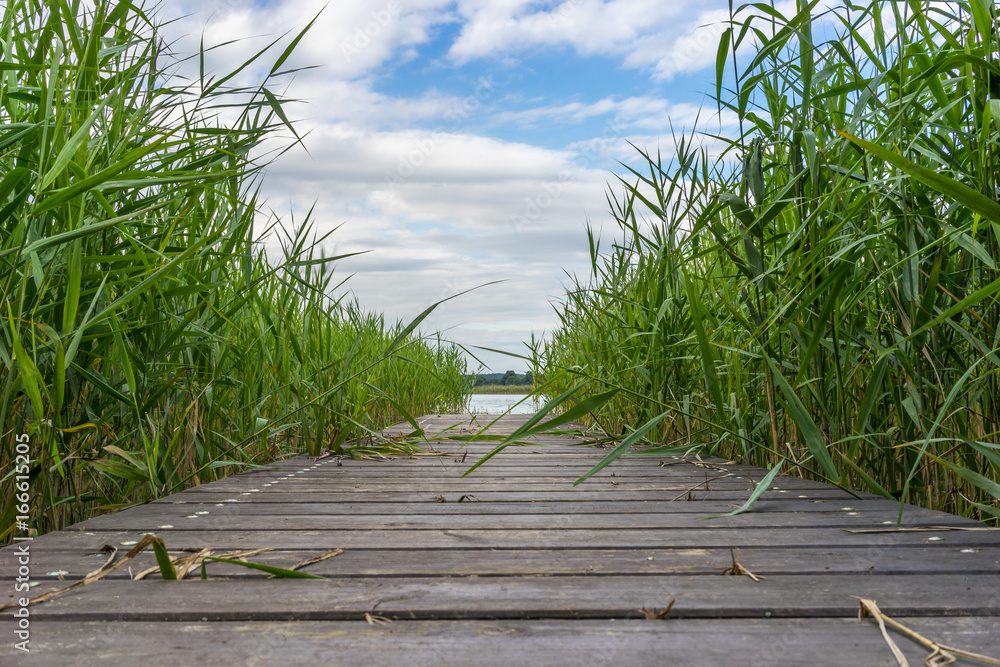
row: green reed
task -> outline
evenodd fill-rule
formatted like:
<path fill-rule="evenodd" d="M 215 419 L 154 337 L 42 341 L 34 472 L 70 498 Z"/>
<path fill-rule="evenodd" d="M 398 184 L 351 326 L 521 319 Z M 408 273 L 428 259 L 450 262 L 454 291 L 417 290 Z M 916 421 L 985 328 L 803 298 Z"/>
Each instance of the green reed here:
<path fill-rule="evenodd" d="M 231 73 L 181 80 L 177 60 L 158 37 L 155 20 L 138 4 L 100 0 L 88 11 L 79 0 L 12 0 L 3 7 L 0 83 L 0 421 L 0 526 L 11 527 L 16 508 L 13 479 L 16 440 L 30 438 L 31 525 L 42 532 L 67 525 L 95 511 L 152 499 L 291 452 L 347 449 L 370 444 L 370 431 L 411 415 L 463 405 L 465 360 L 456 348 L 417 333 L 422 316 L 405 327 L 330 298 L 335 257 L 326 256 L 309 220 L 286 233 L 274 218 L 265 225 L 258 195 L 259 176 L 268 159 L 259 157 L 265 138 L 293 134 L 281 96 L 270 90 L 301 34 L 263 51 Z M 234 86 L 238 72 L 263 70 L 266 81 L 253 87 Z"/>
<path fill-rule="evenodd" d="M 675 136 L 672 156 L 641 153 L 647 167 L 633 170 L 608 199 L 625 239 L 603 252 L 592 237 L 592 275 L 569 290 L 558 310 L 562 324 L 547 343 L 534 345 L 535 371 L 553 394 L 583 384 L 578 400 L 615 388 L 617 395 L 591 414 L 595 424 L 618 436 L 663 415 L 647 439 L 682 451 L 692 448 L 766 466 L 785 460 L 799 473 L 910 502 L 985 518 L 1000 516 L 1000 375 L 1000 204 L 1000 72 L 995 11 L 986 2 L 847 4 L 820 14 L 815 3 L 799 1 L 793 16 L 761 4 L 731 9 L 731 21 L 718 46 L 716 106 L 739 126 L 737 137 L 722 137 L 722 154 L 710 155 L 700 134 Z"/>

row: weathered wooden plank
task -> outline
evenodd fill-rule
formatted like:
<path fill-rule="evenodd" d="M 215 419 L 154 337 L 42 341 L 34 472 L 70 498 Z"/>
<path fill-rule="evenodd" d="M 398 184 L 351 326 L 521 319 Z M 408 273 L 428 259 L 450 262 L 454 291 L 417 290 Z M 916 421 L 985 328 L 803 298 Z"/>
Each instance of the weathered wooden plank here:
<path fill-rule="evenodd" d="M 335 491 L 358 493 L 360 498 L 365 495 L 391 492 L 404 493 L 473 493 L 477 491 L 512 492 L 521 491 L 545 493 L 555 491 L 602 491 L 609 495 L 630 491 L 641 492 L 661 500 L 667 500 L 688 490 L 705 491 L 703 484 L 648 484 L 624 482 L 617 484 L 595 482 L 575 488 L 565 482 L 561 484 L 485 482 L 468 481 L 429 483 L 390 483 L 381 482 L 314 485 L 288 483 L 274 488 L 258 484 L 254 485 L 240 484 L 215 484 L 196 487 L 185 492 L 194 495 L 200 493 L 266 493 L 276 491 L 301 493 L 305 494 Z M 749 495 L 753 488 L 750 484 L 730 483 L 721 480 L 710 484 L 708 491 L 740 491 Z M 823 486 L 803 485 L 789 486 L 788 491 L 797 492 L 803 490 L 826 490 Z"/>
<path fill-rule="evenodd" d="M 438 502 L 431 500 L 387 506 L 378 502 L 324 502 L 308 497 L 299 503 L 270 503 L 260 495 L 253 497 L 253 502 L 177 504 L 171 503 L 150 503 L 129 508 L 126 515 L 130 518 L 147 517 L 155 520 L 169 516 L 186 515 L 199 511 L 223 511 L 230 516 L 253 515 L 371 515 L 390 514 L 395 516 L 416 515 L 556 514 L 571 512 L 580 515 L 597 514 L 622 515 L 645 514 L 694 514 L 699 516 L 726 513 L 733 509 L 732 502 L 710 500 L 684 501 L 641 500 L 637 501 L 580 501 L 573 499 L 567 501 L 517 502 Z M 750 514 L 794 512 L 812 512 L 823 513 L 860 510 L 867 512 L 897 512 L 900 503 L 884 499 L 865 500 L 863 504 L 838 501 L 800 499 L 795 496 L 775 496 L 771 499 L 760 500 L 750 509 Z M 930 516 L 943 518 L 942 514 L 905 505 L 903 517 Z M 99 518 L 125 516 L 125 513 L 112 513 Z"/>
<path fill-rule="evenodd" d="M 247 474 L 265 470 L 312 469 L 324 470 L 345 467 L 366 468 L 374 465 L 376 469 L 397 466 L 433 466 L 462 464 L 468 469 L 481 456 L 489 452 L 488 448 L 479 449 L 447 447 L 443 450 L 433 452 L 427 451 L 413 455 L 395 454 L 372 456 L 357 460 L 345 455 L 333 455 L 320 459 L 314 457 L 298 456 L 247 470 Z M 591 447 L 569 448 L 549 446 L 529 456 L 524 456 L 525 451 L 506 449 L 483 465 L 482 469 L 509 467 L 525 468 L 545 466 L 590 468 L 605 457 L 609 450 Z M 650 466 L 663 471 L 673 468 L 689 469 L 740 468 L 759 469 L 755 466 L 746 466 L 722 459 L 705 458 L 700 460 L 678 457 L 647 456 L 632 454 L 617 459 L 610 465 L 623 468 Z"/>
<path fill-rule="evenodd" d="M 207 547 L 229 549 L 284 548 L 289 549 L 322 548 L 393 548 L 403 546 L 414 549 L 566 548 L 635 548 L 656 547 L 701 548 L 708 547 L 741 548 L 753 546 L 780 547 L 868 547 L 877 551 L 902 546 L 922 546 L 936 541 L 943 546 L 977 547 L 997 544 L 997 535 L 989 532 L 947 531 L 867 534 L 852 534 L 836 528 L 755 528 L 647 529 L 634 530 L 622 529 L 593 530 L 567 529 L 539 530 L 324 530 L 236 531 L 205 521 L 203 530 L 179 530 L 170 532 L 167 546 L 173 549 Z M 141 531 L 63 531 L 38 537 L 33 544 L 37 548 L 96 550 L 107 544 L 126 546 L 142 537 Z"/>
<path fill-rule="evenodd" d="M 424 474 L 410 470 L 408 475 L 390 471 L 385 474 L 370 472 L 364 474 L 350 473 L 311 476 L 299 475 L 292 477 L 281 475 L 230 478 L 195 487 L 201 490 L 210 490 L 218 488 L 244 489 L 265 484 L 269 486 L 291 485 L 308 490 L 320 490 L 351 484 L 381 486 L 409 485 L 458 484 L 496 484 L 573 487 L 580 475 L 570 473 L 562 475 L 552 473 L 545 475 L 512 473 L 506 474 L 488 474 L 464 477 L 458 472 L 451 473 L 436 471 Z M 706 477 L 702 475 L 639 475 L 616 474 L 595 476 L 578 484 L 577 488 L 602 487 L 606 485 L 629 487 L 634 485 L 653 486 L 679 486 L 683 488 L 706 484 Z M 708 477 L 709 488 L 754 488 L 757 480 L 739 476 L 725 477 Z M 776 484 L 777 488 L 790 490 L 802 488 L 814 489 L 826 488 L 830 485 L 794 479 Z"/>
<path fill-rule="evenodd" d="M 244 531 L 253 530 L 276 531 L 289 529 L 302 530 L 431 530 L 438 529 L 459 530 L 478 529 L 482 530 L 621 529 L 669 529 L 674 530 L 720 528 L 878 528 L 896 524 L 898 510 L 839 510 L 828 512 L 750 512 L 734 516 L 712 516 L 697 513 L 589 514 L 564 513 L 542 514 L 506 514 L 396 515 L 392 514 L 336 515 L 311 515 L 303 513 L 243 516 L 230 513 L 224 505 L 191 513 L 186 510 L 167 513 L 156 519 L 169 524 L 153 525 L 148 515 L 121 514 L 95 518 L 74 525 L 71 529 L 80 531 L 111 530 L 141 531 L 152 528 L 170 531 L 199 529 L 204 522 L 228 530 Z M 937 525 L 982 526 L 976 521 L 912 507 L 903 520 L 902 527 Z"/>
<path fill-rule="evenodd" d="M 448 455 L 443 457 L 424 457 L 416 459 L 367 460 L 333 459 L 319 463 L 254 469 L 229 477 L 228 481 L 253 480 L 261 477 L 326 479 L 351 476 L 370 477 L 453 477 L 468 473 L 477 460 L 473 457 Z M 523 453 L 502 458 L 496 457 L 469 474 L 469 480 L 493 477 L 542 477 L 575 478 L 591 470 L 603 457 L 594 457 L 590 460 L 578 454 L 568 458 L 555 458 Z M 759 480 L 767 474 L 767 470 L 754 467 L 733 465 L 708 467 L 685 464 L 660 465 L 653 460 L 622 459 L 594 475 L 592 479 L 616 477 L 701 479 L 725 476 L 750 478 Z M 793 475 L 781 475 L 773 482 L 780 486 L 784 480 L 805 481 Z"/>
<path fill-rule="evenodd" d="M 198 622 L 165 624 L 123 621 L 114 623 L 35 621 L 31 657 L 19 657 L 7 639 L 0 640 L 0 654 L 5 664 L 64 666 L 85 657 L 94 664 L 149 664 L 153 656 L 172 657 L 176 664 L 197 664 L 203 667 L 278 664 L 369 666 L 373 664 L 406 667 L 428 665 L 464 667 L 472 663 L 485 666 L 626 665 L 682 665 L 774 667 L 865 665 L 875 667 L 893 667 L 897 664 L 872 621 L 853 619 L 734 619 L 722 624 L 711 620 L 675 619 L 665 622 L 630 620 L 604 621 L 407 621 L 378 626 L 356 620 L 347 622 L 219 623 Z M 914 630 L 937 641 L 973 651 L 996 654 L 1000 623 L 997 619 L 944 618 L 902 618 Z M 927 651 L 896 633 L 895 639 L 911 664 L 922 664 Z"/>
<path fill-rule="evenodd" d="M 156 504 L 165 504 L 237 502 L 275 502 L 288 503 L 325 501 L 330 502 L 408 503 L 435 502 L 457 503 L 466 492 L 457 490 L 410 492 L 373 492 L 362 495 L 351 491 L 329 491 L 305 493 L 288 490 L 270 491 L 266 494 L 243 492 L 197 490 L 193 489 L 152 502 Z M 645 492 L 621 491 L 594 491 L 581 487 L 549 491 L 491 491 L 475 490 L 474 495 L 480 502 L 525 502 L 625 501 L 664 500 Z M 857 497 L 832 487 L 818 490 L 768 491 L 761 497 L 766 499 L 781 498 L 786 494 L 812 499 L 853 503 L 858 501 Z M 749 495 L 746 491 L 714 490 L 708 492 L 696 490 L 689 493 L 677 493 L 678 501 L 705 499 L 744 502 Z"/>
<path fill-rule="evenodd" d="M 657 548 L 638 549 L 518 549 L 469 551 L 460 549 L 425 550 L 405 549 L 349 549 L 339 556 L 305 567 L 303 571 L 324 576 L 347 577 L 366 577 L 544 575 L 718 575 L 732 565 L 733 552 L 724 548 L 691 549 Z M 874 553 L 866 548 L 743 548 L 739 556 L 741 564 L 756 574 L 765 576 L 799 574 L 933 574 L 945 571 L 959 571 L 965 574 L 1000 574 L 1000 546 L 943 549 L 916 546 Z M 38 580 L 64 578 L 70 580 L 78 579 L 100 566 L 107 558 L 106 554 L 83 551 L 45 550 L 32 555 L 32 578 Z M 318 549 L 283 550 L 252 556 L 252 562 L 287 568 L 324 553 Z M 211 563 L 209 569 L 211 576 L 266 578 L 265 572 L 223 563 Z M 13 579 L 17 574 L 16 560 L 0 558 L 0 579 Z M 156 565 L 153 555 L 145 552 L 135 559 L 132 571 L 137 572 Z M 109 579 L 130 579 L 129 571 L 122 569 L 109 574 Z M 171 551 L 172 555 L 182 555 L 186 552 Z"/>
<path fill-rule="evenodd" d="M 293 459 L 266 467 L 248 470 L 229 479 L 239 479 L 278 474 L 284 475 L 293 474 L 321 477 L 340 474 L 378 475 L 396 473 L 412 475 L 418 470 L 432 476 L 435 472 L 451 475 L 466 473 L 486 450 L 479 452 L 460 452 L 439 456 L 372 458 L 361 460 L 353 460 L 347 457 L 336 457 L 320 461 Z M 602 460 L 606 453 L 592 450 L 571 450 L 572 456 L 551 456 L 541 453 L 525 456 L 523 452 L 506 453 L 498 455 L 472 473 L 475 478 L 493 475 L 501 476 L 513 473 L 517 476 L 568 476 L 585 473 Z M 693 461 L 677 459 L 667 461 L 642 457 L 623 457 L 595 476 L 600 477 L 614 474 L 657 477 L 670 476 L 715 476 L 728 473 L 761 479 L 768 471 L 758 467 L 737 465 L 726 462 L 697 464 Z M 778 479 L 796 478 L 794 475 L 781 475 Z"/>
<path fill-rule="evenodd" d="M 674 493 L 666 498 L 652 496 L 650 500 L 670 500 L 688 489 L 699 491 L 735 491 L 749 493 L 755 488 L 749 483 L 738 480 L 731 483 L 710 482 L 707 487 L 704 480 L 654 481 L 644 483 L 612 480 L 589 480 L 583 484 L 574 486 L 571 478 L 564 481 L 544 482 L 534 482 L 524 478 L 506 481 L 501 478 L 464 480 L 456 478 L 423 480 L 418 477 L 414 479 L 387 480 L 383 479 L 360 480 L 356 478 L 321 482 L 310 480 L 277 480 L 259 478 L 253 482 L 234 484 L 212 483 L 193 488 L 185 492 L 190 494 L 205 493 L 239 493 L 243 492 L 260 493 L 287 492 L 310 493 L 339 492 L 371 489 L 371 493 L 426 491 L 440 489 L 445 491 L 471 487 L 479 488 L 484 491 L 561 491 L 574 493 L 589 492 L 605 492 L 610 495 L 628 491 Z M 784 486 L 772 491 L 783 490 L 789 493 L 830 490 L 829 486 Z"/>
<path fill-rule="evenodd" d="M 429 452 L 412 456 L 400 455 L 379 456 L 356 460 L 346 456 L 334 456 L 319 460 L 303 457 L 297 457 L 258 468 L 247 470 L 246 474 L 270 470 L 337 470 L 345 468 L 382 470 L 388 468 L 405 466 L 428 467 L 453 466 L 469 468 L 487 453 L 489 449 L 473 450 L 467 449 L 455 450 L 450 449 L 434 453 Z M 513 451 L 505 450 L 482 465 L 480 471 L 501 468 L 536 468 L 549 467 L 590 469 L 604 458 L 608 451 L 592 448 L 564 449 L 553 445 L 537 452 Z M 611 464 L 610 470 L 649 468 L 665 473 L 674 468 L 682 470 L 712 470 L 716 469 L 696 465 L 694 460 L 666 457 L 651 457 L 631 455 L 619 458 Z M 727 469 L 763 470 L 754 466 L 742 466 L 720 459 L 714 463 L 706 459 L 704 465 Z"/>
<path fill-rule="evenodd" d="M 459 483 L 484 483 L 508 482 L 512 484 L 547 484 L 572 485 L 582 476 L 583 470 L 572 471 L 551 469 L 501 472 L 492 471 L 488 473 L 479 471 L 463 477 L 464 470 L 451 470 L 430 467 L 419 470 L 414 468 L 402 471 L 371 469 L 364 471 L 349 468 L 339 469 L 335 468 L 328 472 L 307 471 L 303 473 L 279 471 L 237 475 L 194 488 L 252 486 L 263 482 L 320 486 L 329 486 L 351 482 L 368 484 L 381 482 L 386 484 L 401 483 L 409 484 L 442 482 Z M 755 486 L 764 475 L 728 475 L 723 472 L 673 474 L 631 474 L 626 471 L 606 471 L 580 483 L 583 487 L 598 486 L 613 482 L 621 484 L 636 483 L 648 484 L 689 485 L 709 483 L 713 486 L 728 485 L 743 487 Z M 785 476 L 773 482 L 776 488 L 825 488 L 831 485 Z"/>
<path fill-rule="evenodd" d="M 280 479 L 336 481 L 347 478 L 369 481 L 375 479 L 396 479 L 427 480 L 460 478 L 468 469 L 467 465 L 453 467 L 404 465 L 392 466 L 381 464 L 381 466 L 355 467 L 351 466 L 333 467 L 323 470 L 308 470 L 303 473 L 291 476 L 284 471 L 250 473 L 233 476 L 226 480 L 254 482 L 264 477 Z M 532 480 L 549 478 L 572 481 L 589 471 L 588 466 L 537 466 L 529 467 L 508 466 L 501 468 L 480 468 L 464 478 L 468 480 L 515 479 Z M 714 478 L 726 474 L 726 471 L 710 471 L 707 476 L 703 470 L 660 470 L 646 466 L 625 469 L 607 469 L 589 478 L 594 480 L 623 479 L 636 479 L 643 480 L 656 479 L 704 481 L 705 477 Z M 767 472 L 763 470 L 761 476 L 753 476 L 758 480 Z M 745 475 L 729 473 L 737 478 Z M 783 477 L 776 482 L 780 488 Z"/>
<path fill-rule="evenodd" d="M 442 470 L 461 473 L 469 470 L 476 461 L 470 456 L 463 463 L 462 456 L 449 455 L 445 457 L 402 459 L 392 459 L 384 461 L 351 461 L 344 459 L 339 466 L 335 463 L 315 468 L 308 466 L 269 467 L 245 471 L 241 475 L 265 474 L 272 471 L 284 473 L 301 470 L 321 475 L 353 470 L 363 473 L 378 474 L 384 471 L 421 471 Z M 513 457 L 503 460 L 491 460 L 471 474 L 481 476 L 495 472 L 524 471 L 531 474 L 548 472 L 571 471 L 583 473 L 588 471 L 601 459 L 597 458 L 590 460 L 584 457 L 572 457 L 571 463 L 534 456 Z M 635 459 L 620 459 L 599 474 L 619 471 L 641 473 L 648 470 L 652 475 L 664 475 L 676 472 L 684 474 L 696 474 L 707 469 L 687 466 L 674 471 L 675 466 L 658 466 Z M 730 471 L 709 469 L 710 474 Z M 751 467 L 750 472 L 759 470 Z"/>
<path fill-rule="evenodd" d="M 252 470 L 283 469 L 327 469 L 349 467 L 359 468 L 371 465 L 382 467 L 412 463 L 418 465 L 462 464 L 469 468 L 490 451 L 488 447 L 480 448 L 464 447 L 459 449 L 449 445 L 414 455 L 369 456 L 363 459 L 353 459 L 348 456 L 335 455 L 320 459 L 297 457 Z M 568 448 L 552 444 L 551 446 L 512 449 L 508 448 L 495 455 L 481 466 L 483 470 L 498 467 L 536 467 L 544 465 L 590 467 L 604 459 L 610 450 L 590 447 Z M 651 466 L 663 470 L 673 467 L 694 465 L 681 463 L 693 460 L 673 457 L 642 456 L 634 454 L 622 457 L 613 462 L 610 469 Z M 707 466 L 732 467 L 738 465 L 723 459 L 702 459 Z"/>
<path fill-rule="evenodd" d="M 509 443 L 501 451 L 508 454 L 515 453 L 519 450 L 526 451 L 538 451 L 538 453 L 568 453 L 575 450 L 581 450 L 593 452 L 607 452 L 610 448 L 594 444 L 593 440 L 561 436 L 536 436 Z M 436 438 L 415 443 L 423 450 L 436 451 L 446 451 L 472 449 L 485 453 L 498 447 L 501 441 L 499 437 L 479 438 L 470 432 L 468 435 Z M 471 439 L 474 435 L 478 439 Z"/>
<path fill-rule="evenodd" d="M 587 470 L 583 468 L 577 470 L 546 468 L 521 469 L 509 468 L 504 471 L 480 469 L 463 478 L 466 468 L 449 469 L 428 466 L 424 468 L 396 469 L 371 467 L 366 469 L 348 467 L 338 468 L 334 467 L 327 471 L 314 471 L 307 469 L 305 473 L 278 471 L 268 473 L 240 474 L 213 483 L 252 483 L 262 479 L 273 479 L 298 481 L 313 480 L 328 482 L 346 478 L 355 478 L 370 481 L 374 479 L 384 479 L 389 480 L 410 478 L 411 482 L 425 479 L 464 479 L 470 481 L 481 480 L 485 482 L 498 478 L 532 482 L 557 481 L 561 483 L 572 482 L 580 477 Z M 740 479 L 759 481 L 767 473 L 763 470 L 759 476 L 729 475 L 721 471 L 710 471 L 707 475 L 700 471 L 687 471 L 661 472 L 654 470 L 634 472 L 606 470 L 594 476 L 589 480 L 630 479 L 645 481 L 653 480 L 705 482 L 705 479 L 730 481 Z M 778 487 L 785 486 L 781 482 L 796 483 L 806 482 L 810 487 L 821 483 L 784 476 L 774 482 Z"/>
<path fill-rule="evenodd" d="M 642 618 L 639 608 L 665 608 L 674 600 L 672 615 L 679 618 L 754 618 L 857 617 L 859 596 L 874 599 L 888 615 L 1000 616 L 1000 575 L 940 575 L 890 576 L 848 575 L 774 576 L 761 583 L 746 577 L 698 576 L 433 577 L 294 580 L 241 579 L 236 586 L 229 580 L 141 581 L 100 581 L 34 607 L 31 618 L 70 621 L 123 619 L 149 621 L 353 620 L 373 611 L 392 619 Z M 44 582 L 35 589 L 40 593 L 65 585 L 61 582 Z M 13 599 L 13 593 L 0 594 L 0 600 Z"/>

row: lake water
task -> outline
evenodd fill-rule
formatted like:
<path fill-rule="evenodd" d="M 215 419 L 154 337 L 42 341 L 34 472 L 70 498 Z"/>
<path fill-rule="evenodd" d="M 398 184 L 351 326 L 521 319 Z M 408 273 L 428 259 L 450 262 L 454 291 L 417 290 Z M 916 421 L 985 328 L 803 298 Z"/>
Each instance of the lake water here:
<path fill-rule="evenodd" d="M 539 404 L 530 398 L 519 405 L 515 405 L 529 396 L 528 395 L 508 394 L 472 394 L 470 402 L 469 412 L 480 414 L 503 414 L 514 405 L 511 414 L 531 414 L 538 410 Z"/>

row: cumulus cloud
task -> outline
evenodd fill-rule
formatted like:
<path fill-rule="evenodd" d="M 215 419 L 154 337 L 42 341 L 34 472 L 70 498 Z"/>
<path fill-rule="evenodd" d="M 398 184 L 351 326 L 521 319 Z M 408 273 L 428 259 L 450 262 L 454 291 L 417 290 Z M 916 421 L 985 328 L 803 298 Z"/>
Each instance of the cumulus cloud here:
<path fill-rule="evenodd" d="M 473 0 L 459 0 L 457 11 L 464 21 L 461 33 L 450 50 L 449 56 L 460 63 L 493 54 L 543 46 L 567 46 L 584 55 L 618 55 L 627 51 L 629 43 L 645 32 L 663 28 L 683 12 L 687 3 L 676 0 L 613 0 L 609 2 L 598 0 L 565 0 L 539 10 L 538 3 L 527 0 L 499 0 L 488 2 Z"/>
<path fill-rule="evenodd" d="M 687 22 L 679 33 L 675 33 L 670 40 L 661 39 L 656 35 L 645 35 L 635 43 L 635 48 L 625 58 L 625 66 L 652 66 L 657 79 L 669 80 L 680 74 L 700 71 L 715 64 L 720 37 L 728 27 L 729 15 L 728 10 L 713 10 L 702 12 L 693 20 Z"/>
<path fill-rule="evenodd" d="M 494 115 L 497 121 L 529 126 L 542 122 L 582 123 L 593 118 L 606 117 L 606 127 L 612 134 L 620 134 L 626 130 L 640 129 L 669 131 L 671 127 L 688 129 L 736 125 L 736 115 L 725 110 L 721 115 L 715 108 L 707 108 L 687 102 L 672 104 L 664 98 L 641 96 L 621 99 L 607 97 L 592 103 L 575 102 L 557 105 L 537 107 L 515 112 L 501 112 Z"/>
<path fill-rule="evenodd" d="M 321 65 L 327 78 L 348 79 L 363 76 L 409 48 L 427 42 L 432 27 L 455 20 L 448 9 L 450 2 L 443 0 L 356 0 L 331 4 L 325 0 L 301 0 L 260 3 L 237 0 L 167 0 L 158 6 L 161 16 L 184 17 L 166 26 L 166 31 L 179 51 L 196 52 L 201 39 L 209 49 L 226 43 L 226 48 L 209 51 L 206 63 L 209 67 L 245 60 L 268 39 L 273 39 L 286 32 L 294 33 L 316 18 L 309 37 L 301 42 L 289 62 L 289 67 Z"/>

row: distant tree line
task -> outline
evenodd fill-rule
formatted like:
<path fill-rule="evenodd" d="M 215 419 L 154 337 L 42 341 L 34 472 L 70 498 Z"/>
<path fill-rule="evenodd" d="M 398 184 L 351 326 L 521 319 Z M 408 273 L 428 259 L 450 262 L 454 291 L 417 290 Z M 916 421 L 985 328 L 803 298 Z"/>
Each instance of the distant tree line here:
<path fill-rule="evenodd" d="M 480 374 L 469 376 L 470 381 L 474 379 L 472 387 L 493 386 L 520 386 L 525 385 L 529 386 L 533 385 L 534 379 L 531 371 L 527 371 L 524 375 L 520 375 L 510 369 L 504 373 Z"/>

